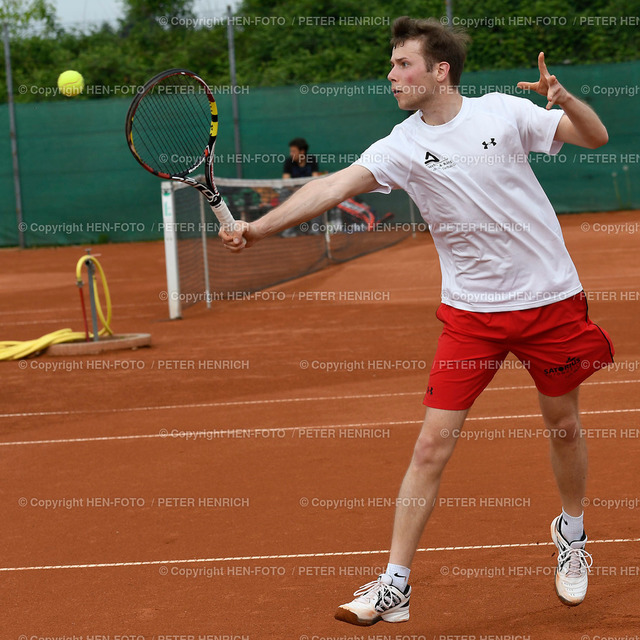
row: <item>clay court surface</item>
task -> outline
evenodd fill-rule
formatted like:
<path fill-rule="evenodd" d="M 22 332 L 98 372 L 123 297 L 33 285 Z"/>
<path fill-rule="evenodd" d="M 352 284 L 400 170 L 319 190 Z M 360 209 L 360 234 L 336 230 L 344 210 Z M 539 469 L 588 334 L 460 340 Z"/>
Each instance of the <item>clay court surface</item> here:
<path fill-rule="evenodd" d="M 581 403 L 591 459 L 586 522 L 594 563 L 587 600 L 578 608 L 563 607 L 553 591 L 554 552 L 548 524 L 560 510 L 535 391 L 527 372 L 511 359 L 476 403 L 444 477 L 438 501 L 413 567 L 411 621 L 354 628 L 333 620 L 334 608 L 385 568 L 395 497 L 423 417 L 422 397 L 441 325 L 435 318 L 440 282 L 435 250 L 427 234 L 366 257 L 273 288 L 268 296 L 190 308 L 181 321 L 167 321 L 163 244 L 155 243 L 94 246 L 108 277 L 114 303 L 114 328 L 118 333 L 150 332 L 152 348 L 73 358 L 47 357 L 0 364 L 4 389 L 0 397 L 2 639 L 95 637 L 247 639 L 398 639 L 478 637 L 585 640 L 637 637 L 640 627 L 640 533 L 638 529 L 640 430 L 640 251 L 640 212 L 560 216 L 567 243 L 590 298 L 590 316 L 610 333 L 616 347 L 617 367 L 598 372 L 583 386 Z M 60 328 L 82 329 L 74 269 L 83 247 L 0 251 L 1 339 L 31 339 Z"/>

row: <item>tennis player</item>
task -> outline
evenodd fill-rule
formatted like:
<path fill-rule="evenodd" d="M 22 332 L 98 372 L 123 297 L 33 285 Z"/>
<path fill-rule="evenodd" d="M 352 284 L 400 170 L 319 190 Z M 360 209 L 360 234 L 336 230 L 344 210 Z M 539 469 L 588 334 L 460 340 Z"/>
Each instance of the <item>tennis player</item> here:
<path fill-rule="evenodd" d="M 578 605 L 586 595 L 591 556 L 585 549 L 582 503 L 587 475 L 587 453 L 579 418 L 578 397 L 580 384 L 600 367 L 613 361 L 613 347 L 607 333 L 589 320 L 586 299 L 575 267 L 565 246 L 557 217 L 527 159 L 530 152 L 556 154 L 564 142 L 593 149 L 608 142 L 607 130 L 593 110 L 568 92 L 547 69 L 543 53 L 538 54 L 539 81 L 518 83 L 519 88 L 535 91 L 548 99 L 545 110 L 525 98 L 496 92 L 470 99 L 457 90 L 466 55 L 467 35 L 445 28 L 437 21 L 400 17 L 393 24 L 391 67 L 388 78 L 399 108 L 415 112 L 370 148 L 350 167 L 307 184 L 283 204 L 255 222 L 243 225 L 232 235 L 220 233 L 226 247 L 234 252 L 310 218 L 359 193 L 403 189 L 411 196 L 430 228 L 442 270 L 442 303 L 435 314 L 443 324 L 424 399 L 426 415 L 398 495 L 388 568 L 381 577 L 357 590 L 353 601 L 339 606 L 335 618 L 365 627 L 378 621 L 401 622 L 409 619 L 411 563 L 436 498 L 440 479 L 469 410 L 510 351 L 518 357 L 535 381 L 542 415 L 550 436 L 551 461 L 563 510 L 551 523 L 551 536 L 558 550 L 555 584 L 557 595 L 565 605 Z"/>

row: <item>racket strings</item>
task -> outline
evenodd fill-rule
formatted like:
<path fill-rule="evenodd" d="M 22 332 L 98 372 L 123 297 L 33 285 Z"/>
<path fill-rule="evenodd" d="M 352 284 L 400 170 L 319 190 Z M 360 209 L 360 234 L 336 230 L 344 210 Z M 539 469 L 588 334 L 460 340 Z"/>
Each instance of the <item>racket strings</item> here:
<path fill-rule="evenodd" d="M 193 104 L 198 97 L 194 92 L 200 87 L 191 83 L 183 76 L 171 76 L 160 85 L 155 87 L 153 92 L 148 96 L 149 108 L 144 124 L 153 153 L 164 166 L 168 169 L 167 173 L 176 174 L 185 172 L 199 163 L 208 140 L 208 132 L 204 129 L 210 120 L 210 115 L 200 107 L 200 115 Z M 208 101 L 204 95 L 204 107 L 208 110 Z"/>
<path fill-rule="evenodd" d="M 197 81 L 187 76 L 178 75 L 167 78 L 162 84 L 155 87 L 152 95 L 153 99 L 150 105 L 156 124 L 159 122 L 170 123 L 169 127 L 165 127 L 165 131 L 168 135 L 168 143 L 171 148 L 179 149 L 186 153 L 193 148 L 193 143 L 196 142 L 197 158 L 201 155 L 205 145 L 201 145 L 202 135 L 200 130 L 193 130 L 192 126 L 205 126 L 209 124 L 211 118 L 210 113 L 209 102 Z M 176 126 L 178 122 L 183 123 L 183 127 Z"/>
<path fill-rule="evenodd" d="M 209 142 L 212 115 L 209 98 L 203 86 L 193 77 L 181 74 L 174 74 L 160 80 L 142 97 L 134 113 L 131 126 L 132 140 L 140 159 L 156 171 L 172 175 L 185 175 L 196 167 L 203 161 L 205 151 Z"/>
<path fill-rule="evenodd" d="M 208 98 L 202 101 L 188 99 L 181 101 L 180 107 L 183 111 L 186 121 L 196 124 L 208 125 L 211 117 Z M 163 88 L 177 91 L 179 95 L 185 90 L 188 96 L 202 88 L 198 83 L 190 78 L 183 76 L 173 76 L 175 84 Z M 192 148 L 191 143 L 193 138 L 189 139 L 184 136 L 184 132 L 176 128 L 171 128 L 170 133 L 172 134 L 170 145 L 174 148 L 180 148 L 186 156 Z M 165 99 L 164 107 L 170 109 L 174 106 L 171 102 L 171 93 L 166 94 L 158 96 Z M 203 154 L 204 148 L 197 148 L 198 154 L 191 160 L 195 164 Z M 196 141 L 199 142 L 201 138 L 199 130 Z M 198 112 L 197 106 L 205 108 L 199 110 Z M 190 132 L 195 134 L 197 132 L 192 129 Z"/>

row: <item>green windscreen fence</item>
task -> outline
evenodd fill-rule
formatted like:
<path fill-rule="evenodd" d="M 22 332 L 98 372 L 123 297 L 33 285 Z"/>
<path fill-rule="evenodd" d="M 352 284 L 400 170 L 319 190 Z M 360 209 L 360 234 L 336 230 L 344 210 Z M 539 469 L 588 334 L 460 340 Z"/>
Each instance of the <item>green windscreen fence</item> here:
<path fill-rule="evenodd" d="M 131 156 L 124 138 L 124 119 L 131 99 L 104 100 L 17 104 L 16 112 L 23 207 L 24 238 L 27 246 L 161 239 L 160 181 L 143 170 Z M 235 154 L 230 94 L 222 92 L 216 95 L 220 113 L 220 128 L 216 151 L 215 174 L 235 178 L 238 160 L 246 178 L 280 178 L 290 139 L 303 136 L 319 160 L 321 171 L 334 171 L 350 165 L 372 142 L 384 136 L 408 114 L 399 110 L 386 81 L 365 82 L 266 88 L 242 88 L 239 92 L 241 155 Z M 640 61 L 608 65 L 582 66 L 559 66 L 551 69 L 572 93 L 591 104 L 609 129 L 610 141 L 605 147 L 593 151 L 565 145 L 557 157 L 532 156 L 532 166 L 558 212 L 607 211 L 640 207 L 640 136 L 638 124 L 640 113 Z M 7 133 L 0 138 L 0 246 L 18 245 L 7 105 L 0 105 L 0 124 Z M 537 80 L 537 69 L 515 69 L 463 74 L 462 94 L 473 98 L 495 90 L 524 96 L 515 86 L 519 80 Z M 408 197 L 396 194 L 375 197 L 375 208 L 394 212 L 396 220 L 409 220 Z M 538 95 L 525 94 L 540 105 L 546 101 Z"/>

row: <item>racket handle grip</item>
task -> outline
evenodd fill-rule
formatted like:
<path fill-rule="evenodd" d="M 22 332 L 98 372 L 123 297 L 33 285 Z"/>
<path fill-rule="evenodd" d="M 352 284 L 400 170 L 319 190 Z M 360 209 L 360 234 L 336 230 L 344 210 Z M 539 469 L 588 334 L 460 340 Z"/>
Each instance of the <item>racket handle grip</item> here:
<path fill-rule="evenodd" d="M 221 226 L 228 232 L 232 232 L 235 227 L 236 223 L 223 198 L 218 205 L 212 205 L 212 208 Z"/>

